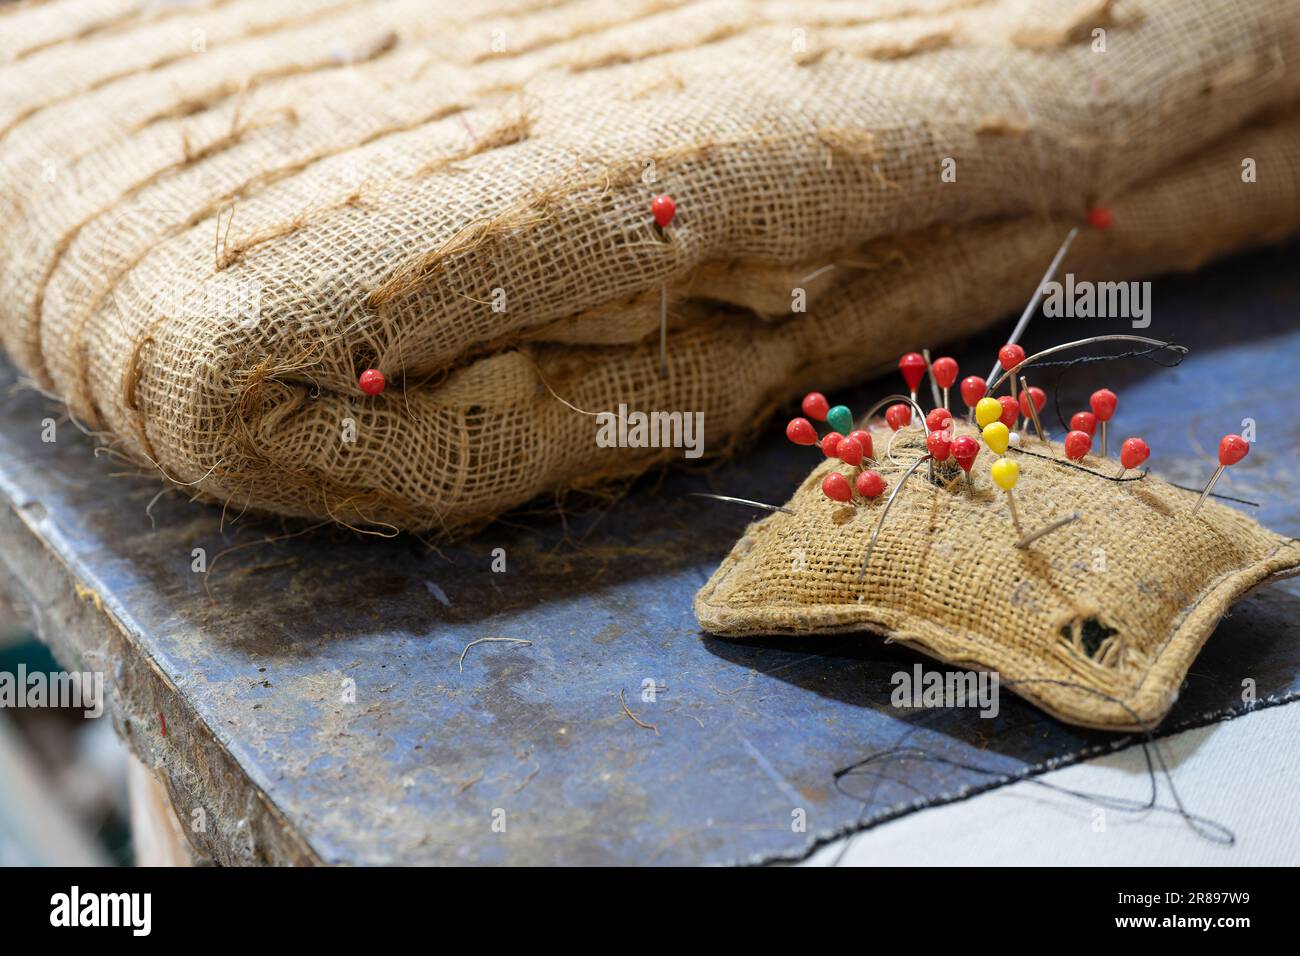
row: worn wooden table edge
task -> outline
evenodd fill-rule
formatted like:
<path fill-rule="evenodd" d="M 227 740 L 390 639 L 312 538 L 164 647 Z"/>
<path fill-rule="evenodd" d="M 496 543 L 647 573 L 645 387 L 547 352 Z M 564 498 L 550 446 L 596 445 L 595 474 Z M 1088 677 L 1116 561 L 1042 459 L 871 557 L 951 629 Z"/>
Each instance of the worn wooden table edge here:
<path fill-rule="evenodd" d="M 12 545 L 0 553 L 0 590 L 8 590 L 14 603 L 28 607 L 37 636 L 66 668 L 101 672 L 108 661 L 133 661 L 136 665 L 104 671 L 105 713 L 128 748 L 165 783 L 173 805 L 180 810 L 199 801 L 207 808 L 219 801 L 213 812 L 205 812 L 199 823 L 181 818 L 182 827 L 196 860 L 229 865 L 315 865 L 324 862 L 267 794 L 249 778 L 214 729 L 190 708 L 177 706 L 178 690 L 141 644 L 129 614 L 112 599 L 85 567 L 76 567 L 76 557 L 55 552 L 61 531 L 45 518 L 40 502 L 21 500 L 0 475 L 0 536 Z"/>

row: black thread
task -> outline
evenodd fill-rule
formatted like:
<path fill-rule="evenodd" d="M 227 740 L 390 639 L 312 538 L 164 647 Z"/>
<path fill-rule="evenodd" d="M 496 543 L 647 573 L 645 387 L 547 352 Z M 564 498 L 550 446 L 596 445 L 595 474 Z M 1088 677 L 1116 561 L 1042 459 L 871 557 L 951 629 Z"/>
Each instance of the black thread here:
<path fill-rule="evenodd" d="M 1063 416 L 1060 405 L 1061 383 L 1067 371 L 1072 367 L 1084 364 L 1132 358 L 1144 358 L 1164 368 L 1174 368 L 1181 364 L 1187 353 L 1175 351 L 1176 360 L 1168 363 L 1160 361 L 1152 356 L 1168 349 L 1169 345 L 1152 347 L 1144 350 L 1132 351 L 1110 355 L 1088 355 L 1066 360 L 1035 362 L 1030 368 L 1060 367 L 1052 386 L 1055 411 L 1062 429 L 1066 432 L 1071 430 Z"/>
<path fill-rule="evenodd" d="M 1011 446 L 1010 450 L 1044 460 L 1060 466 L 1069 467 L 1106 480 L 1117 482 L 1139 481 L 1145 479 L 1149 473 L 1146 469 L 1139 474 L 1131 477 L 1121 477 L 1109 475 L 1086 468 L 1067 461 L 1062 461 L 1052 456 L 1042 454 Z"/>
<path fill-rule="evenodd" d="M 1146 802 L 1075 790 L 1023 775 L 1011 782 L 1026 782 L 1123 813 L 1139 813 L 1153 810 L 1176 814 L 1198 836 L 1210 842 L 1228 846 L 1235 845 L 1235 834 L 1226 825 L 1187 811 L 1150 728 L 1141 732 L 1141 743 L 1152 791 Z M 836 790 L 851 798 L 857 795 L 841 789 L 841 779 L 858 773 L 863 767 L 880 760 L 908 756 L 991 777 L 1015 777 L 1014 773 L 958 762 L 926 748 L 900 746 L 902 742 L 918 728 L 910 727 L 900 740 L 900 745 L 873 753 L 833 773 Z M 1063 680 L 1030 678 L 1000 681 L 1001 685 L 1011 687 L 1022 684 L 1045 684 L 1083 691 L 1118 705 L 1140 726 L 1144 723 L 1124 701 L 1091 687 Z M 1156 763 L 1167 784 L 1175 807 L 1163 807 L 1158 804 L 1158 785 L 1156 775 Z M 915 790 L 904 782 L 880 773 L 870 773 L 877 779 L 863 805 L 868 809 L 873 806 L 880 781 L 886 779 Z M 832 865 L 837 865 L 848 850 L 853 834 L 848 834 Z"/>
<path fill-rule="evenodd" d="M 1218 494 L 1211 492 L 1209 497 L 1231 501 L 1254 507 L 1263 507 L 1260 503 L 1244 499 L 1231 496 Z M 1202 489 L 1175 484 L 1171 482 L 1165 483 L 1178 489 L 1200 494 Z"/>

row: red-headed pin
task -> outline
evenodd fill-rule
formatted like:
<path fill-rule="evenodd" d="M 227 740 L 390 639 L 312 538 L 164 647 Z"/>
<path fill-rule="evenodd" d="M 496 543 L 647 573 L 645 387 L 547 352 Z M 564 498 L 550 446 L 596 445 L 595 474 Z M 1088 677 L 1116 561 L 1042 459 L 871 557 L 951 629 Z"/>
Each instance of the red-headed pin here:
<path fill-rule="evenodd" d="M 833 472 L 825 477 L 822 484 L 822 490 L 827 497 L 835 501 L 846 503 L 852 500 L 852 489 L 845 477 L 837 472 Z"/>
<path fill-rule="evenodd" d="M 978 376 L 969 376 L 961 381 L 960 390 L 963 401 L 968 407 L 968 421 L 974 422 L 975 407 L 987 392 L 987 385 L 986 380 Z"/>
<path fill-rule="evenodd" d="M 661 194 L 653 199 L 651 203 L 651 210 L 654 220 L 661 229 L 667 228 L 675 217 L 676 207 L 674 199 L 669 194 Z"/>
<path fill-rule="evenodd" d="M 1113 214 L 1108 207 L 1100 206 L 1092 206 L 1087 213 L 1087 220 L 1090 226 L 1098 230 L 1104 231 L 1109 229 L 1113 224 Z"/>
<path fill-rule="evenodd" d="M 1090 436 L 1094 436 L 1097 425 L 1097 417 L 1091 412 L 1085 411 L 1081 411 L 1074 414 L 1070 421 L 1070 429 L 1085 432 Z"/>
<path fill-rule="evenodd" d="M 865 430 L 854 430 L 846 437 L 855 441 L 861 448 L 864 459 L 872 459 L 874 456 L 873 443 L 871 433 Z"/>
<path fill-rule="evenodd" d="M 1117 477 L 1123 477 L 1127 470 L 1135 469 L 1148 459 L 1150 452 L 1149 447 L 1145 441 L 1139 437 L 1129 437 L 1122 443 L 1120 454 L 1121 468 Z"/>
<path fill-rule="evenodd" d="M 1018 400 L 1011 396 L 999 396 L 998 401 L 1002 408 L 1000 420 L 1009 430 L 1014 428 L 1020 412 L 1020 406 Z"/>
<path fill-rule="evenodd" d="M 912 411 L 911 406 L 905 403 L 897 403 L 888 408 L 885 415 L 886 421 L 892 430 L 897 431 L 909 425 L 912 417 Z"/>
<path fill-rule="evenodd" d="M 855 486 L 858 493 L 862 498 L 877 498 L 885 491 L 885 482 L 881 475 L 873 470 L 865 470 L 856 477 Z"/>
<path fill-rule="evenodd" d="M 358 380 L 358 386 L 362 392 L 372 397 L 381 394 L 386 388 L 386 379 L 383 373 L 377 369 L 370 368 L 363 371 Z"/>
<path fill-rule="evenodd" d="M 805 418 L 794 418 L 788 424 L 786 430 L 787 438 L 796 445 L 818 445 L 818 438 L 815 430 L 811 423 Z"/>
<path fill-rule="evenodd" d="M 953 417 L 946 407 L 939 407 L 932 410 L 926 417 L 926 423 L 927 431 L 944 430 L 951 432 Z"/>
<path fill-rule="evenodd" d="M 979 442 L 974 438 L 968 435 L 958 437 L 953 441 L 951 450 L 952 456 L 966 473 L 968 489 L 971 485 L 971 470 L 980 450 Z"/>
<path fill-rule="evenodd" d="M 801 408 L 805 416 L 815 421 L 826 421 L 830 406 L 828 401 L 822 393 L 816 392 L 810 392 L 802 399 Z"/>
<path fill-rule="evenodd" d="M 668 292 L 666 283 L 661 286 L 660 307 L 660 358 L 659 377 L 665 379 L 668 375 L 667 350 L 668 316 Z M 653 199 L 651 203 L 652 216 L 661 231 L 667 228 L 674 218 L 676 210 L 675 202 L 669 194 L 661 194 Z"/>
<path fill-rule="evenodd" d="M 948 430 L 932 430 L 927 437 L 927 447 L 934 461 L 942 462 L 948 459 L 951 453 L 952 445 L 952 439 Z"/>
<path fill-rule="evenodd" d="M 821 439 L 821 447 L 823 452 L 827 458 L 833 458 L 838 457 L 838 445 L 842 441 L 844 436 L 837 432 L 830 432 Z"/>
<path fill-rule="evenodd" d="M 1018 377 L 1015 372 L 1026 357 L 1024 349 L 1020 345 L 1013 343 L 1009 343 L 1000 348 L 998 354 L 998 360 L 1003 369 L 1008 373 L 1010 382 L 1010 390 L 1013 397 L 1017 396 Z"/>
<path fill-rule="evenodd" d="M 1116 411 L 1118 399 L 1113 391 L 1103 388 L 1093 393 L 1090 398 L 1090 406 L 1095 417 L 1100 423 L 1100 453 L 1103 458 L 1108 456 L 1107 441 L 1107 422 L 1112 418 Z"/>
<path fill-rule="evenodd" d="M 1064 450 L 1067 458 L 1073 461 L 1079 461 L 1091 451 L 1092 443 L 1092 438 L 1090 434 L 1081 430 L 1072 430 L 1066 436 L 1064 442 Z"/>
<path fill-rule="evenodd" d="M 1235 464 L 1245 457 L 1249 450 L 1249 445 L 1241 435 L 1229 434 L 1222 438 L 1219 447 L 1219 465 L 1204 489 L 1196 505 L 1192 511 L 1193 515 L 1197 512 L 1208 496 L 1225 469 Z"/>
<path fill-rule="evenodd" d="M 912 352 L 902 356 L 899 363 L 899 369 L 909 390 L 911 399 L 914 403 L 917 398 L 917 390 L 927 371 L 927 364 L 925 358 L 920 353 Z"/>
<path fill-rule="evenodd" d="M 859 442 L 851 436 L 847 436 L 838 442 L 836 449 L 836 454 L 839 459 L 850 466 L 859 466 L 863 460 L 864 450 Z"/>
<path fill-rule="evenodd" d="M 955 382 L 959 373 L 959 366 L 955 359 L 948 357 L 941 357 L 934 360 L 929 369 L 932 377 L 941 390 L 943 408 L 948 410 L 949 402 L 949 390 Z"/>

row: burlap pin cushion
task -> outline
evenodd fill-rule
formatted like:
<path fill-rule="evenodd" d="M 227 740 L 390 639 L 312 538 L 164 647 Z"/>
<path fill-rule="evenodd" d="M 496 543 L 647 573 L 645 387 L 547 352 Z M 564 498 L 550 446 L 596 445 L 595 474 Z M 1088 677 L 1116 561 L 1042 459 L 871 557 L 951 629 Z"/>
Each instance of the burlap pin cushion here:
<path fill-rule="evenodd" d="M 828 388 L 873 372 L 908 340 L 939 343 L 987 326 L 1021 301 L 1069 223 L 1100 199 L 1116 210 L 1116 229 L 1076 244 L 1077 274 L 1113 279 L 1194 266 L 1240 247 L 1278 240 L 1300 228 L 1300 121 L 1300 0 L 1231 4 L 1208 0 L 891 0 L 878 4 L 713 0 L 456 0 L 240 0 L 163 5 L 112 0 L 51 0 L 0 8 L 0 337 L 28 380 L 66 400 L 71 414 L 149 471 L 234 508 L 452 533 L 544 494 L 638 473 L 681 450 L 597 446 L 594 419 L 573 409 L 703 412 L 708 450 L 715 452 L 814 381 Z M 648 210 L 657 192 L 677 198 L 677 219 L 659 232 Z M 668 376 L 659 377 L 659 301 L 669 298 Z M 357 376 L 371 366 L 388 376 L 383 395 L 362 394 Z M 1258 182 L 1241 184 L 1242 156 L 1258 162 Z"/>
<path fill-rule="evenodd" d="M 1019 549 L 1004 493 L 989 479 L 991 452 L 984 446 L 973 470 L 973 487 L 950 459 L 930 483 L 924 466 L 905 484 L 887 516 L 861 584 L 858 580 L 868 542 L 889 493 L 925 448 L 919 429 L 904 429 L 887 457 L 890 429 L 873 428 L 877 470 L 888 482 L 886 495 L 847 506 L 823 495 L 822 480 L 833 469 L 849 475 L 851 468 L 830 458 L 812 471 L 781 512 L 752 524 L 696 598 L 695 613 L 704 630 L 722 636 L 875 632 L 957 667 L 996 670 L 1005 686 L 1067 723 L 1109 730 L 1148 730 L 1166 715 L 1195 656 L 1228 607 L 1257 585 L 1300 572 L 1300 542 L 1272 533 L 1247 516 L 1211 499 L 1192 517 L 1197 494 L 1171 486 L 1154 475 L 1119 483 L 1067 466 L 1061 445 L 1027 438 L 1023 447 L 1055 461 L 1009 451 L 1021 469 L 1015 495 L 1022 525 L 1027 532 L 1079 511 L 1083 517 Z M 1114 477 L 1116 463 L 1089 455 L 1079 465 Z M 978 436 L 976 429 L 962 422 L 956 432 Z"/>

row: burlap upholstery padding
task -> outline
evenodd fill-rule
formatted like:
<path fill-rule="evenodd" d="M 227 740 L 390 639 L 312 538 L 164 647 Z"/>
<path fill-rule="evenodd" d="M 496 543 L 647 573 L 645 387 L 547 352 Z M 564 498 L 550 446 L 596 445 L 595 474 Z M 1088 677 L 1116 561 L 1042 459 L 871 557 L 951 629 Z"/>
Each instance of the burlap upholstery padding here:
<path fill-rule="evenodd" d="M 971 489 L 951 460 L 931 485 L 923 465 L 903 488 L 886 518 L 861 586 L 856 579 L 887 496 L 853 507 L 833 502 L 820 491 L 828 471 L 852 472 L 840 462 L 823 460 L 786 503 L 795 514 L 779 513 L 751 525 L 695 599 L 695 614 L 705 631 L 726 637 L 873 631 L 958 667 L 997 671 L 1002 685 L 1069 723 L 1110 730 L 1149 730 L 1169 712 L 1192 661 L 1231 604 L 1257 585 L 1300 571 L 1300 542 L 1266 530 L 1250 517 L 1210 499 L 1194 517 L 1190 516 L 1198 494 L 1173 487 L 1154 475 L 1121 484 L 1065 466 L 1061 446 L 1030 439 L 1024 449 L 1057 457 L 1052 462 L 1011 451 L 1022 471 L 1014 492 L 1022 526 L 1027 532 L 1079 511 L 1082 517 L 1019 550 L 1005 495 L 989 478 L 993 456 L 985 446 L 975 464 Z M 879 470 L 891 492 L 908 466 L 924 453 L 919 430 L 905 430 L 888 460 L 889 428 L 872 428 Z M 1089 455 L 1082 466 L 1113 477 L 1117 464 Z M 958 432 L 977 434 L 963 422 Z"/>
<path fill-rule="evenodd" d="M 0 337 L 23 371 L 124 452 L 206 496 L 246 509 L 447 531 L 480 522 L 544 493 L 634 474 L 680 451 L 596 447 L 594 420 L 570 408 L 704 411 L 707 449 L 716 451 L 812 380 L 827 387 L 870 372 L 896 353 L 976 330 L 1024 301 L 1068 223 L 1098 199 L 1115 207 L 1117 229 L 1079 241 L 1070 268 L 1109 279 L 1193 266 L 1210 257 L 1291 234 L 1299 222 L 1294 109 L 1300 82 L 1300 1 L 1230 5 L 1211 0 L 891 0 L 875 5 L 719 0 L 486 0 L 438 4 L 422 0 L 245 0 L 179 5 L 51 0 L 0 12 Z M 668 378 L 657 377 L 657 307 L 661 284 L 673 299 Z M 679 215 L 665 237 L 650 222 L 649 199 L 662 190 L 678 197 Z M 393 383 L 373 400 L 357 391 L 356 374 L 373 364 Z M 789 313 L 791 289 L 811 273 L 808 314 Z M 1258 160 L 1259 182 L 1241 183 L 1242 157 Z M 957 160 L 956 182 L 939 179 L 944 159 Z"/>

